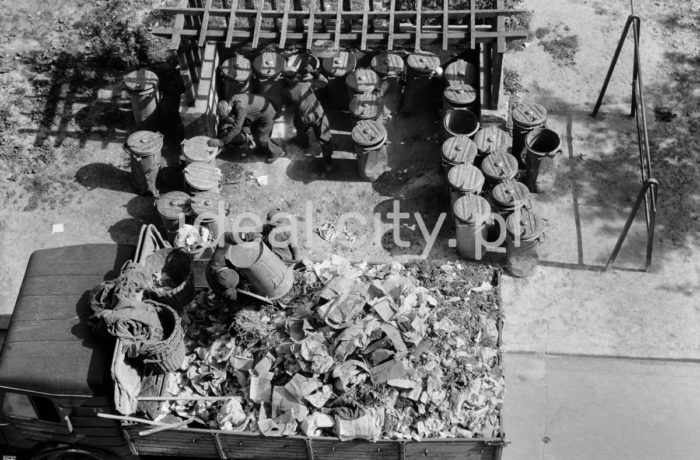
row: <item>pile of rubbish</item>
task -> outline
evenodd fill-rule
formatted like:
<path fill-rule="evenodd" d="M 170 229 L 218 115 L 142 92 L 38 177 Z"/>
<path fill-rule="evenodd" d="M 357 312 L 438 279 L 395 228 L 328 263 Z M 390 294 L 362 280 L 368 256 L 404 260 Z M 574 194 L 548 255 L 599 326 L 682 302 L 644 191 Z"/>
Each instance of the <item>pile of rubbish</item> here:
<path fill-rule="evenodd" d="M 204 292 L 186 307 L 182 317 L 187 353 L 185 363 L 170 381 L 168 390 L 174 400 L 162 403 L 160 415 L 174 414 L 213 429 L 253 432 L 268 436 L 334 436 L 344 440 L 357 439 L 489 438 L 499 436 L 504 384 L 499 346 L 500 317 L 494 269 L 449 262 L 441 266 L 431 262 L 380 265 L 354 264 L 337 257 L 321 263 L 305 262 L 303 269 L 296 271 L 295 288 L 275 305 L 241 309 L 234 313 Z"/>

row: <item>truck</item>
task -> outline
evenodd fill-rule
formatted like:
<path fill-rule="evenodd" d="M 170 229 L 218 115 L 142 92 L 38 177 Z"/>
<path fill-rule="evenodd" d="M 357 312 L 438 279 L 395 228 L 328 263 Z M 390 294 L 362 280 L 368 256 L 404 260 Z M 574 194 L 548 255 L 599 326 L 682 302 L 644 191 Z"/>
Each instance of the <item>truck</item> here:
<path fill-rule="evenodd" d="M 147 423 L 105 417 L 119 416 L 114 406 L 114 387 L 110 372 L 115 346 L 114 341 L 94 335 L 87 321 L 92 313 L 89 303 L 91 290 L 100 283 L 118 276 L 123 265 L 135 257 L 135 246 L 110 244 L 86 244 L 75 246 L 37 250 L 30 257 L 0 353 L 0 452 L 3 460 L 16 459 L 47 460 L 89 459 L 94 460 L 176 458 L 313 460 L 371 459 L 498 460 L 505 444 L 503 434 L 492 439 L 456 439 L 345 441 L 330 437 L 266 437 L 253 433 L 235 433 L 218 430 L 183 427 L 159 431 Z"/>

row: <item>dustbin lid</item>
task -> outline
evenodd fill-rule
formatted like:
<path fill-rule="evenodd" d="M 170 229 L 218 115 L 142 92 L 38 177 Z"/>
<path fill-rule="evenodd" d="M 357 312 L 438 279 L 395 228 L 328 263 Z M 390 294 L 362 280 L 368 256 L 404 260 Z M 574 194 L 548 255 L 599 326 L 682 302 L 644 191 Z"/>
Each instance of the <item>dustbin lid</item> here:
<path fill-rule="evenodd" d="M 301 53 L 290 56 L 287 61 L 286 67 L 291 70 L 297 71 L 305 69 L 307 65 L 311 65 L 314 70 L 318 70 L 320 64 L 318 58 L 310 54 L 306 53 Z"/>
<path fill-rule="evenodd" d="M 486 221 L 490 217 L 491 209 L 490 205 L 487 200 L 480 196 L 473 194 L 468 194 L 462 196 L 456 200 L 453 206 L 453 213 L 456 219 L 464 223 L 473 224 L 480 220 Z"/>
<path fill-rule="evenodd" d="M 154 72 L 144 69 L 140 69 L 127 74 L 124 78 L 124 84 L 129 91 L 138 92 L 147 92 L 155 89 L 158 85 L 158 77 Z"/>
<path fill-rule="evenodd" d="M 223 208 L 225 213 L 227 209 L 227 202 L 218 193 L 210 192 L 202 192 L 191 199 L 190 206 L 193 213 L 196 217 L 204 213 L 208 213 L 218 215 L 220 203 Z"/>
<path fill-rule="evenodd" d="M 156 200 L 156 209 L 160 215 L 167 219 L 177 219 L 182 214 L 188 214 L 191 196 L 183 191 L 173 191 L 165 194 Z"/>
<path fill-rule="evenodd" d="M 464 163 L 468 164 L 472 164 L 477 154 L 477 145 L 466 135 L 458 135 L 449 138 L 442 143 L 442 156 L 445 161 L 452 164 L 460 164 Z"/>
<path fill-rule="evenodd" d="M 513 179 L 509 179 L 503 181 L 495 186 L 491 192 L 491 195 L 494 201 L 500 206 L 506 208 L 516 208 L 522 206 L 529 198 L 529 191 L 526 185 Z"/>
<path fill-rule="evenodd" d="M 526 102 L 520 104 L 513 109 L 512 114 L 513 121 L 519 125 L 527 127 L 538 126 L 544 123 L 547 118 L 547 110 L 542 105 Z"/>
<path fill-rule="evenodd" d="M 522 209 L 520 211 L 512 214 L 506 219 L 506 228 L 509 234 L 515 236 L 513 235 L 519 234 L 521 239 L 527 241 L 537 239 L 544 231 L 544 224 L 540 217 L 536 215 L 532 210 Z"/>
<path fill-rule="evenodd" d="M 487 155 L 492 153 L 501 152 L 506 153 L 512 144 L 512 137 L 504 130 L 494 124 L 482 126 L 481 128 L 474 137 L 474 141 L 481 155 Z"/>
<path fill-rule="evenodd" d="M 350 72 L 355 69 L 356 63 L 356 59 L 351 53 L 344 51 L 340 51 L 333 56 L 323 59 L 322 64 L 323 70 L 328 76 L 337 77 L 341 77 L 346 75 Z"/>
<path fill-rule="evenodd" d="M 480 189 L 483 185 L 485 180 L 483 174 L 478 168 L 471 164 L 461 164 L 452 167 L 448 173 L 447 179 L 451 187 L 459 191 L 466 192 L 474 191 Z"/>
<path fill-rule="evenodd" d="M 431 53 L 415 53 L 409 55 L 407 59 L 407 65 L 410 70 L 416 73 L 428 74 L 436 70 L 440 65 L 440 59 L 435 55 Z"/>
<path fill-rule="evenodd" d="M 447 65 L 444 74 L 445 79 L 449 85 L 453 84 L 462 83 L 472 84 L 471 79 L 476 75 L 476 66 L 463 59 L 459 59 Z"/>
<path fill-rule="evenodd" d="M 370 92 L 376 89 L 379 83 L 379 78 L 377 73 L 371 69 L 361 68 L 349 73 L 346 78 L 346 84 L 351 91 L 358 93 Z"/>
<path fill-rule="evenodd" d="M 463 83 L 457 83 L 446 88 L 443 92 L 443 96 L 448 103 L 455 105 L 468 105 L 474 103 L 476 100 L 477 95 L 475 89 L 470 85 Z"/>
<path fill-rule="evenodd" d="M 185 181 L 195 190 L 208 191 L 217 189 L 222 176 L 222 173 L 220 169 L 207 163 L 195 162 L 185 167 L 184 172 Z"/>
<path fill-rule="evenodd" d="M 212 147 L 207 144 L 212 138 L 205 136 L 196 136 L 185 140 L 184 140 L 181 145 L 183 155 L 188 162 L 207 162 L 213 159 L 219 151 L 219 147 Z"/>
<path fill-rule="evenodd" d="M 351 136 L 354 143 L 361 147 L 369 147 L 379 145 L 383 143 L 386 140 L 387 132 L 384 126 L 379 122 L 372 120 L 362 120 L 356 124 L 352 131 Z"/>
<path fill-rule="evenodd" d="M 163 137 L 162 133 L 142 130 L 133 133 L 127 138 L 126 145 L 129 151 L 138 156 L 148 156 L 156 154 L 163 148 Z"/>
<path fill-rule="evenodd" d="M 286 61 L 280 53 L 265 51 L 256 57 L 253 63 L 254 72 L 259 75 L 266 78 L 272 78 L 280 74 L 285 69 Z"/>
<path fill-rule="evenodd" d="M 382 53 L 372 57 L 371 64 L 372 69 L 382 76 L 390 76 L 399 75 L 403 72 L 404 66 L 404 61 L 400 55 L 393 53 Z"/>
<path fill-rule="evenodd" d="M 512 179 L 516 175 L 518 168 L 518 164 L 516 158 L 507 153 L 497 152 L 488 155 L 483 161 L 481 167 L 483 172 L 486 177 L 497 180 Z"/>
<path fill-rule="evenodd" d="M 224 61 L 220 67 L 222 76 L 227 79 L 239 82 L 244 82 L 249 80 L 252 72 L 251 69 L 251 64 L 248 59 L 241 55 L 237 55 Z"/>
<path fill-rule="evenodd" d="M 379 115 L 380 109 L 380 102 L 379 98 L 376 94 L 369 92 L 371 93 L 358 93 L 351 98 L 349 105 L 350 112 L 355 116 L 362 119 L 375 119 Z"/>

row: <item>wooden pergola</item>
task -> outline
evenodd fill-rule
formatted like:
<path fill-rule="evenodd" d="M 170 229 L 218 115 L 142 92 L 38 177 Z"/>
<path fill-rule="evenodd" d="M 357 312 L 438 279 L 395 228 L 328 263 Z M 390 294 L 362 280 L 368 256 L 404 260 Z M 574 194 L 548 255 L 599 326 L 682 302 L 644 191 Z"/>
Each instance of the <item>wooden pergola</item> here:
<path fill-rule="evenodd" d="M 204 46 L 210 42 L 228 48 L 246 45 L 256 49 L 266 47 L 313 49 L 317 43 L 324 43 L 324 49 L 391 50 L 415 50 L 428 49 L 445 51 L 466 50 L 481 50 L 480 64 L 484 79 L 482 90 L 488 100 L 483 101 L 487 106 L 497 102 L 500 85 L 502 56 L 508 40 L 527 38 L 527 30 L 506 30 L 506 18 L 527 12 L 523 10 L 505 9 L 504 0 L 496 0 L 496 8 L 476 9 L 474 0 L 466 0 L 469 9 L 450 9 L 448 0 L 443 0 L 441 10 L 424 10 L 421 0 L 415 0 L 415 10 L 399 9 L 396 0 L 385 0 L 380 9 L 374 0 L 275 0 L 181 0 L 178 7 L 160 9 L 164 13 L 175 17 L 171 26 L 153 28 L 152 34 L 170 39 L 170 49 L 178 54 L 188 92 L 187 99 L 194 102 L 195 92 L 193 84 L 199 81 Z"/>

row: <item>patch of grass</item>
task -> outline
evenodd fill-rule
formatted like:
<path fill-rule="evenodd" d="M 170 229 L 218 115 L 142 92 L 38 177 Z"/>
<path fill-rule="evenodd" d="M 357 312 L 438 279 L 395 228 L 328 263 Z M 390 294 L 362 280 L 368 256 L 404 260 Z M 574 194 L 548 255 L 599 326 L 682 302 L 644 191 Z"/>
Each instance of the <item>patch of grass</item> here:
<path fill-rule="evenodd" d="M 545 40 L 540 42 L 546 52 L 550 54 L 558 63 L 565 65 L 574 65 L 574 59 L 579 47 L 577 35 L 570 35 L 568 36 L 558 36 L 549 40 Z"/>
<path fill-rule="evenodd" d="M 503 86 L 506 93 L 511 94 L 517 94 L 523 92 L 524 88 L 521 82 L 520 74 L 516 70 L 509 68 L 504 68 L 503 73 Z"/>

